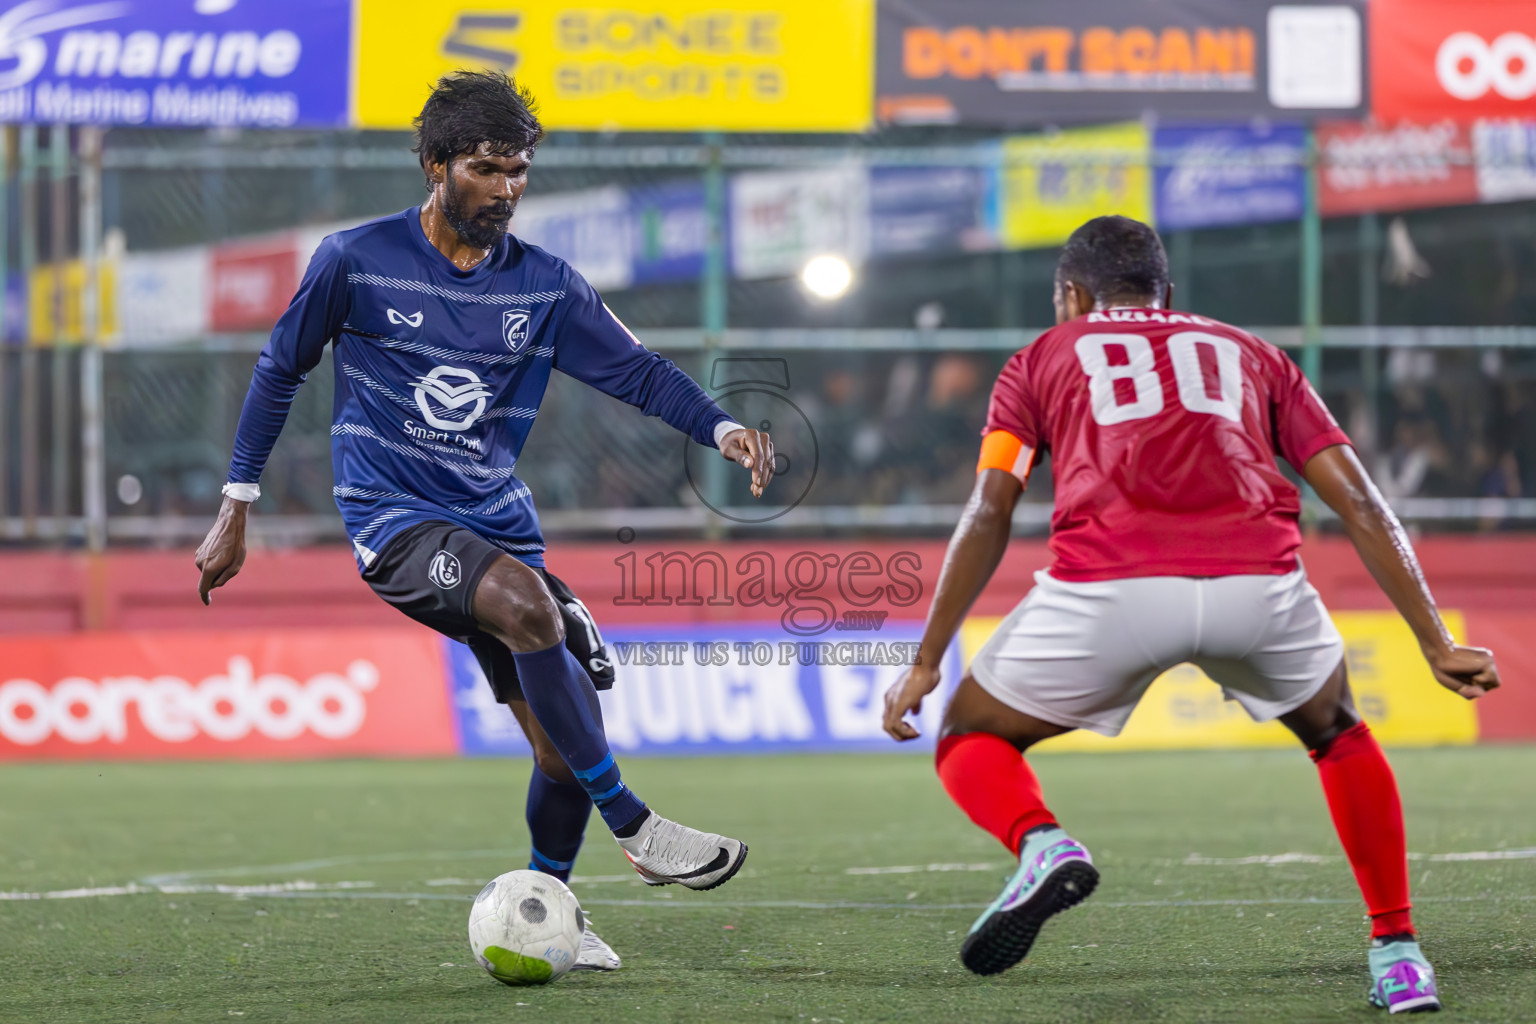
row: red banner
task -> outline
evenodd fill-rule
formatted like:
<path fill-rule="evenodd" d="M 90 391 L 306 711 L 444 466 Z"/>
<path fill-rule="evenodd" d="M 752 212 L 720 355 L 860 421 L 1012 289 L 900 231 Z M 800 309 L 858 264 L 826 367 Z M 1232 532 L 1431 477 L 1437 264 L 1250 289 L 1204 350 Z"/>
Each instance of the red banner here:
<path fill-rule="evenodd" d="M 1374 0 L 1369 6 L 1372 111 L 1382 120 L 1499 117 L 1530 116 L 1536 96 L 1536 18 L 1530 0 L 1464 0 L 1458 4 L 1438 0 Z"/>
<path fill-rule="evenodd" d="M 1471 138 L 1466 126 L 1451 119 L 1432 124 L 1399 123 L 1391 127 L 1370 126 L 1354 121 L 1320 122 L 1316 128 L 1321 161 L 1318 178 L 1320 210 L 1325 217 L 1367 212 L 1474 203 L 1479 199 L 1477 175 L 1473 162 Z"/>
<path fill-rule="evenodd" d="M 286 308 L 296 291 L 298 274 L 295 238 L 286 234 L 277 238 L 220 245 L 213 250 L 210 322 L 213 331 L 269 331 Z"/>
<path fill-rule="evenodd" d="M 455 749 L 439 638 L 413 627 L 390 629 L 211 631 L 70 634 L 0 639 L 0 758 L 291 758 L 325 756 L 416 756 L 453 754 Z"/>

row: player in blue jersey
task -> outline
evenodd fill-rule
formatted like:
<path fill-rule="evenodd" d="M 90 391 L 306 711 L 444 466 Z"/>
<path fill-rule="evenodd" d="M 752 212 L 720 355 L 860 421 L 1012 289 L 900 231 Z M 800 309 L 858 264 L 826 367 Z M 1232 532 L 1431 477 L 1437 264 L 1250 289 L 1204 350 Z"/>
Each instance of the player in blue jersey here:
<path fill-rule="evenodd" d="M 741 841 L 688 828 L 653 813 L 624 783 L 604 735 L 596 688 L 612 685 L 613 672 L 592 619 L 578 599 L 544 567 L 544 543 L 530 493 L 513 472 L 554 368 L 657 417 L 750 471 L 753 496 L 760 496 L 774 473 L 770 436 L 734 423 L 683 371 L 639 343 L 570 264 L 508 233 L 542 131 L 528 95 L 503 74 L 458 72 L 441 79 L 416 121 L 419 155 L 431 196 L 420 206 L 325 238 L 257 363 L 238 425 L 224 503 L 196 558 L 203 601 L 240 571 L 248 507 L 298 388 L 332 344 L 336 371 L 332 445 L 335 495 L 363 577 L 379 596 L 411 617 L 472 647 L 498 700 L 509 705 L 533 745 L 535 764 L 526 805 L 535 868 L 568 879 L 593 805 L 645 882 L 711 889 L 733 877 L 748 851 Z M 579 967 L 614 970 L 620 960 L 589 928 Z"/>

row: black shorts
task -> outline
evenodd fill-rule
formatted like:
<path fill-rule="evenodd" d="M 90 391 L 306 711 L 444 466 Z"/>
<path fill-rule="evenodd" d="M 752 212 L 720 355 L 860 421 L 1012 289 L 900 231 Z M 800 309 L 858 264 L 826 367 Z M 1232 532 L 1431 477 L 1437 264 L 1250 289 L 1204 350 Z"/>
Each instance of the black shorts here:
<path fill-rule="evenodd" d="M 411 618 L 471 647 L 499 703 L 523 698 L 513 656 L 503 643 L 480 629 L 471 611 L 474 592 L 485 572 L 505 552 L 464 527 L 441 521 L 417 524 L 396 535 L 363 574 L 363 578 L 378 596 Z M 615 672 L 592 615 L 565 583 L 543 568 L 535 568 L 558 603 L 565 626 L 566 644 L 599 690 L 612 688 Z"/>

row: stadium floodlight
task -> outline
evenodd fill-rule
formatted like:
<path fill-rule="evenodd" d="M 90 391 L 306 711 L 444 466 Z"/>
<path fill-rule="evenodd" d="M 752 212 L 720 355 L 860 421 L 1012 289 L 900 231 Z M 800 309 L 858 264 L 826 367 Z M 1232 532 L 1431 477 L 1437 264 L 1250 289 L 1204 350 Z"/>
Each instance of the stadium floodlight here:
<path fill-rule="evenodd" d="M 853 269 L 845 258 L 834 255 L 819 255 L 810 260 L 801 271 L 801 282 L 817 298 L 830 301 L 840 298 L 847 293 L 853 282 Z"/>

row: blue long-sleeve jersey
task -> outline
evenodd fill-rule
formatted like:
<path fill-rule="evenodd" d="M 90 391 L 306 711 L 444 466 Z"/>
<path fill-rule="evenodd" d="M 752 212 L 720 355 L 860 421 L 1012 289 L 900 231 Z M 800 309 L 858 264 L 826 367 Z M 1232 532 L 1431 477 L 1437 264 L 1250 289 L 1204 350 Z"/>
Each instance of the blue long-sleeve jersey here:
<path fill-rule="evenodd" d="M 419 207 L 325 237 L 310 263 L 301 285 L 259 357 L 237 427 L 229 480 L 257 483 L 299 386 L 334 341 L 335 392 L 331 433 L 336 498 L 359 563 L 364 570 L 398 531 L 425 520 L 445 520 L 465 526 L 530 565 L 543 565 L 544 544 L 530 491 L 514 474 L 514 466 L 535 420 L 552 367 L 658 417 L 704 445 L 714 446 L 713 430 L 727 415 L 673 362 L 645 349 L 605 306 L 590 285 L 564 261 L 508 234 L 474 269 L 461 271 L 429 243 L 421 228 Z"/>

